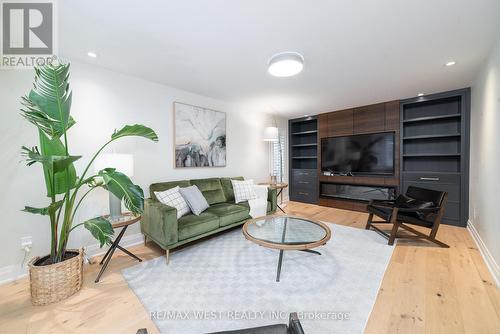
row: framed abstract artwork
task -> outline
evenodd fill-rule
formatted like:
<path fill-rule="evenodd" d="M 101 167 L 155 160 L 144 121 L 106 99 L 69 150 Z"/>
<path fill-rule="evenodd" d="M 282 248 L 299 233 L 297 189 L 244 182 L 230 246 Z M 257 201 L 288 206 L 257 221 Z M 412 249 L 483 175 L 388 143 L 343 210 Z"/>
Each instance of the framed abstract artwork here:
<path fill-rule="evenodd" d="M 174 102 L 174 134 L 175 168 L 210 167 L 222 167 L 226 166 L 226 113 L 205 108 L 182 103 Z"/>

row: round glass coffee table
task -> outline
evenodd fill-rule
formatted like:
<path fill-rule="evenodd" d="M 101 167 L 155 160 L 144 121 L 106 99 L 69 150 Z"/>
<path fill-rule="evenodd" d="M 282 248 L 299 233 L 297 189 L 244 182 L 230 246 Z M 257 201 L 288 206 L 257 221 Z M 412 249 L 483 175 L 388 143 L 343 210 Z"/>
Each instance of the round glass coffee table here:
<path fill-rule="evenodd" d="M 276 281 L 279 283 L 284 250 L 295 250 L 307 252 L 322 255 L 319 252 L 311 249 L 324 245 L 331 237 L 331 231 L 327 225 L 319 221 L 306 218 L 290 216 L 282 216 L 272 215 L 248 220 L 243 227 L 243 233 L 245 238 L 261 246 L 279 250 L 279 256 Z"/>

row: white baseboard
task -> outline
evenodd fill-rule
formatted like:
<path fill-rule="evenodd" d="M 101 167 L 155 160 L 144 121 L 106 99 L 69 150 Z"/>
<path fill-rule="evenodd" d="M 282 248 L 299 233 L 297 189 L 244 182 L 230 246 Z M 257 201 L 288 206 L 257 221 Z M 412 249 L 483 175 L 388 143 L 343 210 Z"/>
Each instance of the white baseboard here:
<path fill-rule="evenodd" d="M 0 268 L 0 285 L 8 283 L 26 277 L 28 274 L 28 270 L 26 265 L 22 267 L 18 264 L 13 264 L 15 265 L 11 265 Z"/>
<path fill-rule="evenodd" d="M 0 285 L 24 278 L 28 275 L 28 270 L 26 264 L 22 267 L 18 264 L 14 264 L 16 265 L 11 265 L 0 268 Z M 121 246 L 126 248 L 140 244 L 144 242 L 144 238 L 141 233 L 131 234 L 133 235 L 124 236 L 120 243 Z M 100 248 L 98 242 L 85 247 L 85 253 L 87 257 L 92 257 L 102 255 L 107 251 L 108 247 Z"/>
<path fill-rule="evenodd" d="M 489 270 L 492 275 L 497 287 L 500 287 L 500 266 L 495 260 L 483 241 L 477 230 L 473 224 L 469 219 L 467 223 L 467 227 L 472 237 L 476 243 L 481 254 Z"/>

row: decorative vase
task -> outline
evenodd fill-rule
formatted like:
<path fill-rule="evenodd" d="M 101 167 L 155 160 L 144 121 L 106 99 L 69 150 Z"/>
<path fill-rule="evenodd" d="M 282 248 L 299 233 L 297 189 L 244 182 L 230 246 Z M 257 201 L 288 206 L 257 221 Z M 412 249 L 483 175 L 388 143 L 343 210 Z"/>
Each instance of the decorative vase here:
<path fill-rule="evenodd" d="M 30 279 L 31 301 L 33 305 L 45 305 L 63 300 L 78 292 L 81 288 L 83 280 L 83 249 L 67 250 L 65 258 L 62 262 L 44 265 L 44 262 L 49 258 L 49 254 L 43 257 L 36 257 L 28 264 Z"/>

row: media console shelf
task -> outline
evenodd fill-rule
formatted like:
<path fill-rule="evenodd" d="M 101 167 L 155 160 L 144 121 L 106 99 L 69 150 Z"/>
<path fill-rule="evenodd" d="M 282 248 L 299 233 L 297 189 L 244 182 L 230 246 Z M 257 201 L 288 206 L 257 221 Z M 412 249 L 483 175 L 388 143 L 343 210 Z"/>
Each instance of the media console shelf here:
<path fill-rule="evenodd" d="M 395 187 L 349 184 L 330 183 L 320 182 L 320 196 L 339 199 L 360 201 L 367 203 L 372 199 L 383 200 L 390 200 L 395 198 Z"/>

